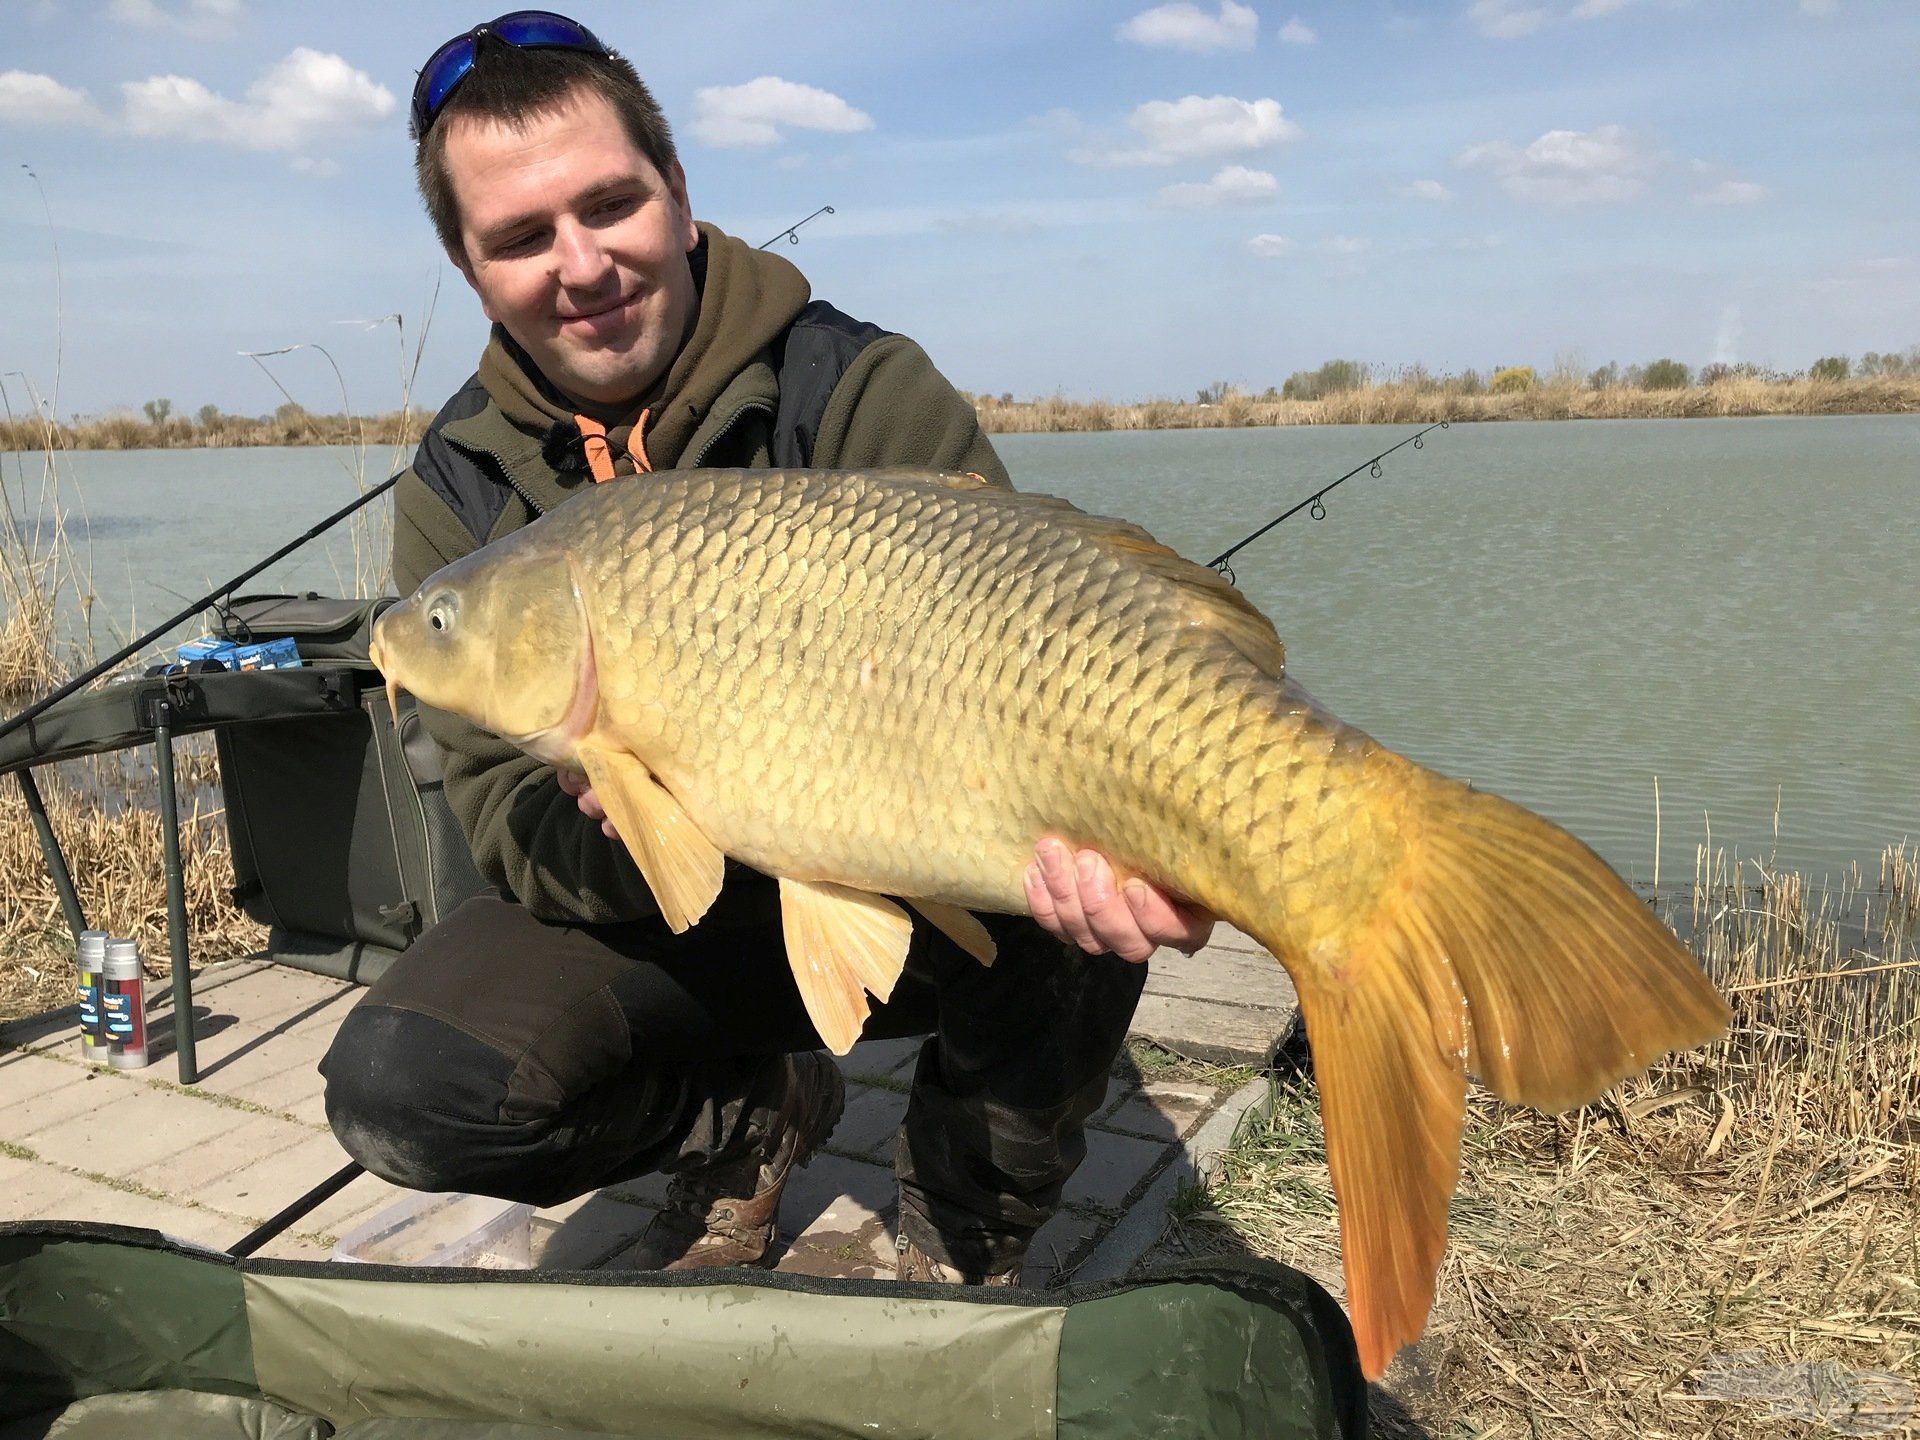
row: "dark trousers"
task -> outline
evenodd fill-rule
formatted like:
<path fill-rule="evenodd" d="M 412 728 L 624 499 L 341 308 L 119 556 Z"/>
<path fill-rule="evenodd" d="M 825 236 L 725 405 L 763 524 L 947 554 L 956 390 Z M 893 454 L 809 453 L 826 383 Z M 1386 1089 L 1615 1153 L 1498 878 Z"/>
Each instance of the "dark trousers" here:
<path fill-rule="evenodd" d="M 602 925 L 544 923 L 496 892 L 473 897 L 404 952 L 347 1017 L 322 1063 L 328 1118 L 343 1147 L 375 1174 L 415 1190 L 466 1190 L 545 1206 L 656 1170 L 672 1171 L 740 1154 L 778 1101 L 782 1054 L 821 1046 L 792 981 L 769 893 L 730 884 L 706 919 L 678 937 L 657 921 Z M 995 965 L 986 968 L 917 919 L 905 976 L 868 1022 L 865 1039 L 929 1034 L 915 1070 L 899 1155 L 903 1233 L 936 1257 L 973 1270 L 1001 1270 L 1022 1254 L 1084 1155 L 1083 1124 L 1099 1105 L 1145 978 L 1145 967 L 1061 945 L 1026 917 L 983 916 L 1000 949 Z"/>

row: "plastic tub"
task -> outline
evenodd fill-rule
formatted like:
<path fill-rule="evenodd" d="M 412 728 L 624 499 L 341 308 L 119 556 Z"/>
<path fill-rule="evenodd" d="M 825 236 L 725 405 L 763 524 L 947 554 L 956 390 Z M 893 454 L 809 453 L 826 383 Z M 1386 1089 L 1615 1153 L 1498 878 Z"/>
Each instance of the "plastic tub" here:
<path fill-rule="evenodd" d="M 384 1209 L 340 1238 L 332 1254 L 337 1261 L 408 1266 L 502 1269 L 531 1269 L 531 1206 L 488 1197 L 459 1193 L 414 1192 Z"/>

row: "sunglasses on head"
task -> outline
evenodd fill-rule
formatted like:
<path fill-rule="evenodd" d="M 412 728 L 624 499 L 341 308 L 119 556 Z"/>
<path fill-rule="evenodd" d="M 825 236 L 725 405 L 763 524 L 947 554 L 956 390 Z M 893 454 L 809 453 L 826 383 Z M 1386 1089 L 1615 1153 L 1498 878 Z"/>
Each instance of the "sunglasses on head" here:
<path fill-rule="evenodd" d="M 505 14 L 442 44 L 420 70 L 413 93 L 411 111 L 415 139 L 422 139 L 451 94 L 472 70 L 480 38 L 487 37 L 521 49 L 550 48 L 577 50 L 605 57 L 611 53 L 588 28 L 567 17 L 543 10 L 522 10 Z"/>

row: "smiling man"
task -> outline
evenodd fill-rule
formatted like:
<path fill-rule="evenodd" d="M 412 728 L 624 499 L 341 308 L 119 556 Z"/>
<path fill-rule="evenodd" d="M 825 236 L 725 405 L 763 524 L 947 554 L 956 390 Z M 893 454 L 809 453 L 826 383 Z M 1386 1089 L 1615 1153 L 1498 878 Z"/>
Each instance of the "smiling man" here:
<path fill-rule="evenodd" d="M 972 409 L 913 342 L 816 302 L 796 268 L 695 219 L 667 121 L 630 65 L 571 19 L 533 10 L 503 17 L 444 44 L 421 70 L 412 112 L 420 188 L 439 238 L 494 326 L 476 375 L 436 416 L 397 492 L 393 571 L 400 591 L 595 483 L 648 484 L 651 470 L 705 466 L 927 467 L 1008 480 Z M 648 1268 L 767 1263 L 785 1180 L 827 1140 L 843 1108 L 843 1083 L 808 1021 L 786 964 L 774 882 L 731 861 L 720 899 L 694 929 L 675 936 L 585 783 L 451 716 L 424 712 L 443 759 L 446 794 L 493 889 L 464 904 L 398 959 L 344 1022 L 325 1061 L 327 1115 L 343 1145 L 375 1173 L 414 1189 L 471 1191 L 547 1205 L 656 1170 L 672 1174 L 666 1205 L 627 1258 Z M 1027 889 L 1035 917 L 985 916 L 1000 957 L 985 969 L 937 932 L 917 928 L 903 983 L 867 1025 L 868 1037 L 925 1035 L 898 1144 L 900 1276 L 1007 1284 L 1085 1150 L 1081 1126 L 1099 1102 L 1141 988 L 1145 959 L 1160 944 L 1199 945 L 1210 922 L 1137 884 L 1119 895 L 1104 859 L 1048 841 L 1037 847 Z"/>

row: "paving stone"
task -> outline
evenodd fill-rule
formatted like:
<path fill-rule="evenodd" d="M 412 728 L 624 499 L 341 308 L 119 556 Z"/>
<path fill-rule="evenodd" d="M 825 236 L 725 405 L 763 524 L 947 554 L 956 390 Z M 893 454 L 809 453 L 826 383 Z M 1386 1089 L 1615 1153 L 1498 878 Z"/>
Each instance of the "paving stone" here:
<path fill-rule="evenodd" d="M 1217 1103 L 1219 1093 L 1211 1087 L 1188 1082 L 1151 1081 L 1097 1120 L 1097 1124 L 1104 1128 L 1155 1139 L 1169 1144 L 1184 1137 Z"/>
<path fill-rule="evenodd" d="M 48 1056 L 21 1050 L 0 1052 L 0 1114 L 8 1131 L 13 1133 L 15 1108 L 68 1084 L 77 1077 L 74 1067 Z"/>
<path fill-rule="evenodd" d="M 112 1187 L 78 1176 L 66 1176 L 59 1172 L 46 1176 L 30 1176 L 18 1196 L 11 1185 L 0 1184 L 0 1193 L 5 1193 L 8 1219 L 55 1219 L 146 1228 L 220 1250 L 240 1237 L 232 1218 L 215 1212 L 199 1210 Z M 5 1170 L 0 1170 L 0 1183 L 7 1179 Z M 31 1213 L 14 1214 L 16 1206 Z"/>
<path fill-rule="evenodd" d="M 246 1122 L 247 1114 L 197 1098 L 133 1082 L 105 1080 L 79 1087 L 104 1097 L 101 1102 L 55 1122 L 24 1130 L 25 1142 L 45 1160 L 76 1170 L 137 1179 L 153 1166 L 191 1148 L 213 1145 Z"/>
<path fill-rule="evenodd" d="M 1168 1147 L 1161 1143 L 1091 1128 L 1086 1132 L 1087 1156 L 1066 1185 L 1062 1203 L 1069 1207 L 1095 1206 L 1107 1210 L 1118 1209 L 1127 1195 L 1167 1152 Z"/>
<path fill-rule="evenodd" d="M 1184 1055 L 1217 1063 L 1264 1065 L 1277 1043 L 1288 1033 L 1294 1014 L 1291 1010 L 1260 1008 L 1147 992 L 1138 1001 L 1130 1030 L 1132 1035 L 1156 1041 Z"/>
<path fill-rule="evenodd" d="M 890 1166 L 893 1161 L 895 1138 L 903 1122 L 909 1097 L 897 1090 L 850 1084 L 846 1108 L 829 1141 L 835 1149 L 868 1156 Z"/>
<path fill-rule="evenodd" d="M 21 1095 L 9 1097 L 0 1109 L 0 1137 L 34 1148 L 33 1135 L 61 1125 L 135 1091 L 135 1084 L 102 1069 L 63 1062 L 43 1056 L 9 1052 L 7 1072 L 23 1083 L 30 1079 L 34 1088 Z"/>
<path fill-rule="evenodd" d="M 275 1202 L 272 1190 L 261 1186 L 260 1177 L 275 1157 L 304 1143 L 312 1135 L 308 1129 L 278 1117 L 229 1112 L 239 1123 L 207 1143 L 193 1145 L 169 1157 L 146 1165 L 133 1175 L 141 1184 L 230 1214 L 263 1220 L 303 1192 L 296 1191 Z"/>
<path fill-rule="evenodd" d="M 578 1269 L 601 1268 L 618 1259 L 637 1239 L 656 1212 L 600 1191 L 573 1211 L 559 1224 L 536 1223 L 533 1232 L 532 1256 L 535 1267 L 549 1269 Z"/>
<path fill-rule="evenodd" d="M 351 1159 L 329 1134 L 305 1132 L 296 1144 L 271 1154 L 258 1157 L 223 1181 L 223 1193 L 230 1202 L 245 1208 L 243 1213 L 265 1217 L 275 1214 L 339 1171 Z M 294 1232 L 306 1234 L 340 1233 L 373 1207 L 405 1192 L 375 1177 L 364 1174 L 293 1225 Z"/>
<path fill-rule="evenodd" d="M 791 1265 L 785 1257 L 777 1268 L 794 1269 L 797 1273 L 875 1276 L 892 1276 L 895 1259 L 893 1239 L 897 1215 L 897 1187 L 892 1170 L 823 1154 L 789 1181 L 780 1216 L 780 1234 L 787 1240 Z"/>
<path fill-rule="evenodd" d="M 71 1206 L 85 1192 L 88 1182 L 68 1171 L 38 1161 L 0 1155 L 0 1208 L 0 1219 L 11 1221 L 52 1219 L 67 1220 L 81 1218 Z"/>
<path fill-rule="evenodd" d="M 860 1042 L 846 1055 L 835 1059 L 844 1074 L 852 1078 L 893 1078 L 903 1082 L 910 1080 L 913 1068 L 926 1037 L 916 1036 L 902 1039 Z"/>
<path fill-rule="evenodd" d="M 206 992 L 205 1001 L 216 1015 L 230 1015 L 245 1025 L 264 1030 L 297 1023 L 336 1001 L 343 994 L 359 990 L 352 983 L 280 966 L 270 966 Z M 202 990 L 195 988 L 196 1008 L 203 999 Z"/>
<path fill-rule="evenodd" d="M 1030 1290 L 1047 1289 L 1065 1265 L 1069 1272 L 1063 1279 L 1070 1279 L 1071 1265 L 1090 1249 L 1096 1240 L 1111 1224 L 1107 1218 L 1088 1211 L 1062 1210 L 1037 1232 L 1022 1267 L 1022 1287 Z"/>

